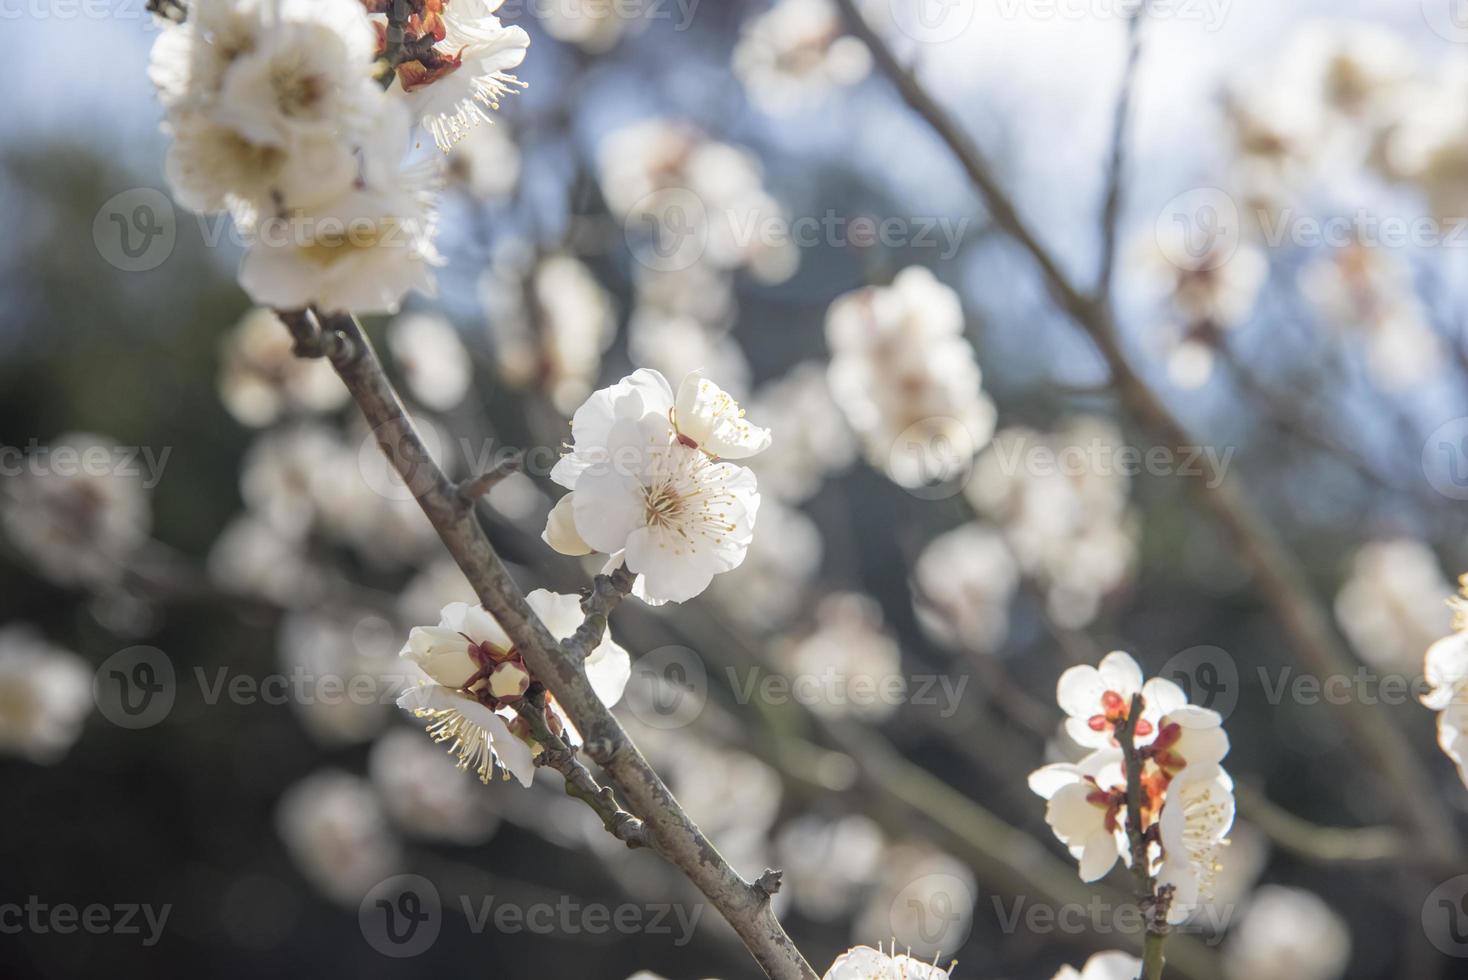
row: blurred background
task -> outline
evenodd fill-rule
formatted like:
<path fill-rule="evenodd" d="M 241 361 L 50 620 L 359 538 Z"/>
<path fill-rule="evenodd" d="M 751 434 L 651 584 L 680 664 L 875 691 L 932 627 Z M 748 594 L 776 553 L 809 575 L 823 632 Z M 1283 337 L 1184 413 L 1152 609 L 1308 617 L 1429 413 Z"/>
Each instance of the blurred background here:
<path fill-rule="evenodd" d="M 1197 439 L 1164 446 L 1125 413 L 1089 340 L 1054 308 L 1029 259 L 992 227 L 959 166 L 820 0 L 508 0 L 499 15 L 533 36 L 520 93 L 454 151 L 443 203 L 438 294 L 367 326 L 450 472 L 461 477 L 523 451 L 527 471 L 498 485 L 481 511 L 523 587 L 577 591 L 598 568 L 554 554 L 538 537 L 558 491 L 546 476 L 585 395 L 643 365 L 674 379 L 701 368 L 774 432 L 774 448 L 754 461 L 764 501 L 746 564 L 686 606 L 623 605 L 612 628 L 637 663 L 618 714 L 702 827 L 743 874 L 782 867 L 781 918 L 818 970 L 850 944 L 888 942 L 959 963 L 954 976 L 1044 978 L 1099 949 L 1130 947 L 1123 870 L 1102 889 L 1081 884 L 1024 777 L 1043 762 L 1077 758 L 1058 730 L 1055 677 L 1118 647 L 1225 715 L 1241 812 L 1213 900 L 1171 943 L 1169 976 L 1302 979 L 1459 976 L 1468 947 L 1468 879 L 1429 861 L 1392 824 L 1394 800 L 1345 735 L 1342 702 L 1367 703 L 1401 726 L 1461 833 L 1468 791 L 1435 742 L 1433 714 L 1417 704 L 1424 649 L 1453 628 L 1446 601 L 1467 564 L 1468 341 L 1463 336 L 1468 203 L 1468 29 L 1450 2 L 1160 2 L 1140 23 L 1137 71 L 1128 82 L 1128 4 L 876 0 L 867 17 L 979 142 L 1037 233 L 1079 282 L 1095 276 L 1118 91 L 1132 92 L 1114 288 L 1124 344 L 1139 372 Z M 532 788 L 475 782 L 393 705 L 405 635 L 469 592 L 325 365 L 293 361 L 284 329 L 235 285 L 240 246 L 227 223 L 172 206 L 162 172 L 167 143 L 146 68 L 156 29 L 140 0 L 0 0 L 12 82 L 0 116 L 0 786 L 0 973 L 10 977 L 338 975 L 423 978 L 456 969 L 493 977 L 754 977 L 757 969 L 714 912 L 656 856 L 623 850 L 548 772 Z M 1338 684 L 1306 675 L 1232 541 L 1196 503 L 1206 457 L 1243 483 L 1362 667 Z M 433 941 L 403 957 L 358 914 L 373 887 L 400 874 L 422 876 L 439 902 Z M 525 926 L 494 919 L 501 908 L 547 911 Z"/>

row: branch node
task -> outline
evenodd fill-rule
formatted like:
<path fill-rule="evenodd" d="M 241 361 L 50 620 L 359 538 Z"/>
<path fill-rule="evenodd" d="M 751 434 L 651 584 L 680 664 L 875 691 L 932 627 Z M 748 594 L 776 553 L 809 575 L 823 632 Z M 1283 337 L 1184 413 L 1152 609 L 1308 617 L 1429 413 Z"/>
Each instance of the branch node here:
<path fill-rule="evenodd" d="M 783 871 L 775 869 L 766 869 L 754 883 L 753 887 L 759 894 L 762 901 L 768 901 L 781 889 L 783 882 Z"/>
<path fill-rule="evenodd" d="M 504 459 L 483 474 L 463 481 L 457 486 L 457 505 L 461 513 L 469 512 L 479 498 L 486 495 L 496 486 L 510 476 L 521 471 L 522 465 L 522 456 L 517 452 L 514 456 Z"/>

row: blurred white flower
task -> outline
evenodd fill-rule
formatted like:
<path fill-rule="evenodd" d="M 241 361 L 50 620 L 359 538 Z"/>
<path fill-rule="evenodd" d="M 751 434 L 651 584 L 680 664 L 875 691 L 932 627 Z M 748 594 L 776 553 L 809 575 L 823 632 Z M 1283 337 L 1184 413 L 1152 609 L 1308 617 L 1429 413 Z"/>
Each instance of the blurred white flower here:
<path fill-rule="evenodd" d="M 1336 980 L 1344 975 L 1350 958 L 1351 938 L 1346 922 L 1316 895 L 1303 890 L 1274 885 L 1259 888 L 1250 899 L 1242 919 L 1232 929 L 1224 947 L 1223 963 L 1226 976 L 1231 980 Z"/>
<path fill-rule="evenodd" d="M 313 413 L 328 412 L 342 406 L 348 398 L 348 391 L 325 359 L 299 358 L 293 352 L 293 338 L 272 311 L 255 307 L 245 314 L 221 343 L 220 398 L 227 409 L 241 424 L 261 429 L 292 413 Z"/>
<path fill-rule="evenodd" d="M 889 847 L 879 867 L 879 881 L 853 922 L 850 934 L 854 942 L 865 936 L 885 934 L 896 948 L 908 949 L 909 955 L 934 960 L 954 954 L 969 936 L 978 894 L 974 874 L 965 863 L 926 844 L 900 843 Z M 923 965 L 912 959 L 901 965 L 912 971 Z M 946 974 L 941 971 L 931 975 L 942 979 Z M 926 977 L 930 974 L 916 973 L 910 976 Z"/>
<path fill-rule="evenodd" d="M 1009 631 L 1009 606 L 1020 582 L 1017 565 L 1001 535 L 993 529 L 971 522 L 937 537 L 926 546 L 913 567 L 913 601 L 920 625 L 930 635 L 948 646 L 979 653 L 993 653 L 1002 647 Z"/>
<path fill-rule="evenodd" d="M 1049 616 L 1068 628 L 1083 628 L 1098 612 L 1102 599 L 1127 581 L 1135 558 L 1135 525 L 1128 504 L 1130 480 L 1118 454 L 1125 448 L 1120 433 L 1107 422 L 1090 416 L 1067 420 L 1055 433 L 1043 434 L 1020 428 L 1003 429 L 979 458 L 965 491 L 972 506 L 999 526 L 1023 573 L 1045 588 Z"/>
<path fill-rule="evenodd" d="M 377 740 L 369 757 L 368 770 L 382 806 L 396 827 L 409 837 L 467 846 L 483 844 L 493 836 L 501 822 L 492 805 L 493 797 L 472 781 L 463 779 L 451 758 L 411 731 L 396 727 Z"/>
<path fill-rule="evenodd" d="M 697 264 L 686 270 L 670 272 L 640 272 L 637 277 L 636 305 L 629 320 L 627 334 L 629 355 L 636 366 L 651 368 L 672 378 L 700 371 L 719 377 L 724 387 L 738 398 L 746 395 L 751 369 L 742 349 L 729 330 L 733 312 L 733 299 L 727 275 Z"/>
<path fill-rule="evenodd" d="M 775 655 L 789 676 L 817 683 L 817 689 L 828 695 L 812 699 L 808 706 L 813 712 L 830 717 L 855 717 L 867 720 L 879 720 L 891 716 L 903 702 L 907 687 L 903 672 L 900 646 L 884 626 L 880 606 L 870 597 L 853 593 L 838 593 L 823 598 L 814 610 L 815 627 L 802 637 L 782 644 Z"/>
<path fill-rule="evenodd" d="M 601 54 L 613 48 L 624 35 L 643 26 L 645 17 L 656 13 L 656 0 L 638 3 L 627 0 L 548 0 L 535 8 L 545 31 L 559 41 L 576 45 L 590 54 Z"/>
<path fill-rule="evenodd" d="M 1313 259 L 1299 271 L 1299 289 L 1327 324 L 1363 345 L 1368 368 L 1375 382 L 1386 390 L 1401 391 L 1424 382 L 1439 374 L 1446 359 L 1443 346 L 1416 291 L 1410 266 L 1389 248 L 1353 244 Z"/>
<path fill-rule="evenodd" d="M 1118 951 L 1107 951 L 1092 955 L 1079 971 L 1067 965 L 1061 968 L 1051 980 L 1133 980 L 1140 975 L 1142 966 L 1140 958 Z"/>
<path fill-rule="evenodd" d="M 785 375 L 762 386 L 751 400 L 752 412 L 782 434 L 769 449 L 751 462 L 765 492 L 794 504 L 803 501 L 816 493 L 827 475 L 843 469 L 856 458 L 856 440 L 831 394 L 825 369 L 814 361 L 805 361 L 790 369 Z"/>
<path fill-rule="evenodd" d="M 1468 174 L 1468 109 L 1462 102 L 1468 90 L 1468 67 L 1455 59 L 1446 61 L 1429 79 L 1412 90 L 1385 136 L 1379 163 L 1385 175 L 1408 184 L 1420 191 L 1434 215 L 1446 222 L 1455 222 L 1468 212 L 1468 198 L 1463 183 Z"/>
<path fill-rule="evenodd" d="M 502 249 L 479 285 L 501 378 L 518 387 L 535 387 L 545 392 L 559 411 L 570 412 L 590 394 L 600 369 L 602 354 L 615 338 L 618 317 L 611 298 L 584 263 L 568 254 L 555 253 L 535 262 L 522 249 Z"/>
<path fill-rule="evenodd" d="M 95 588 L 112 584 L 120 580 L 135 552 L 149 540 L 152 514 L 140 470 L 142 464 L 136 450 L 126 454 L 111 439 L 88 433 L 67 433 L 29 454 L 24 462 L 15 464 L 21 471 L 0 483 L 3 525 L 11 541 L 48 579 L 63 584 L 77 584 Z"/>
<path fill-rule="evenodd" d="M 484 201 L 505 197 L 514 190 L 522 170 L 522 160 L 519 148 L 504 123 L 493 125 L 474 127 L 454 148 L 447 161 L 445 171 L 447 180 L 477 200 Z"/>
<path fill-rule="evenodd" d="M 462 571 L 452 558 L 445 556 L 433 560 L 420 569 L 398 595 L 397 610 L 399 617 L 408 622 L 432 621 L 444 606 L 458 602 L 474 604 L 478 599 Z"/>
<path fill-rule="evenodd" d="M 942 469 L 938 476 L 949 478 L 966 473 L 977 451 L 990 442 L 996 411 L 981 386 L 982 376 L 972 347 L 964 335 L 964 318 L 959 296 L 924 267 L 912 266 L 899 273 L 889 287 L 868 287 L 837 297 L 827 312 L 825 331 L 832 357 L 828 375 L 832 396 L 862 440 L 868 462 L 901 485 L 914 488 L 930 480 L 934 463 Z"/>
<path fill-rule="evenodd" d="M 0 627 L 0 753 L 20 756 L 38 764 L 54 764 L 62 759 L 81 734 L 85 718 L 91 712 L 93 672 L 88 663 L 75 654 L 52 645 L 30 627 L 13 623 Z"/>
<path fill-rule="evenodd" d="M 760 281 L 780 282 L 792 276 L 800 258 L 788 230 L 788 214 L 764 188 L 762 168 L 754 155 L 741 148 L 712 140 L 691 127 L 657 118 L 624 126 L 608 135 L 598 149 L 603 193 L 613 213 L 624 222 L 629 232 L 649 231 L 657 238 L 658 254 L 654 266 L 684 267 L 700 260 L 726 270 L 744 267 Z M 671 256 L 662 256 L 671 244 Z"/>
<path fill-rule="evenodd" d="M 523 62 L 530 40 L 523 28 L 504 26 L 495 15 L 503 0 L 450 0 L 439 15 L 438 38 L 425 58 L 406 61 L 396 67 L 404 101 L 431 134 L 439 148 L 447 153 L 477 125 L 492 122 L 485 109 L 498 109 L 500 98 L 522 85 L 509 71 Z"/>
<path fill-rule="evenodd" d="M 307 732 L 320 743 L 330 746 L 363 742 L 377 735 L 391 717 L 391 701 L 406 684 L 405 672 L 391 645 L 392 626 L 383 618 L 358 610 L 310 610 L 293 611 L 282 617 L 277 636 L 278 654 L 284 676 L 300 683 L 292 690 L 291 708 Z"/>
<path fill-rule="evenodd" d="M 406 314 L 394 319 L 388 330 L 387 343 L 394 361 L 403 373 L 412 395 L 425 406 L 436 411 L 446 411 L 457 406 L 468 392 L 472 379 L 472 366 L 469 354 L 454 327 L 443 317 L 431 314 Z"/>
<path fill-rule="evenodd" d="M 823 980 L 948 980 L 949 972 L 933 964 L 928 964 L 904 954 L 888 955 L 880 950 L 864 946 L 857 946 L 840 955 L 824 975 Z"/>
<path fill-rule="evenodd" d="M 256 514 L 243 513 L 230 520 L 211 547 L 207 561 L 209 578 L 224 591 L 261 597 L 278 604 L 290 607 L 307 607 L 319 597 L 322 585 L 320 578 L 307 563 L 297 539 L 281 531 L 268 520 Z"/>
<path fill-rule="evenodd" d="M 740 622 L 756 629 L 770 629 L 785 622 L 806 605 L 810 585 L 821 567 L 823 544 L 819 529 L 806 515 L 774 498 L 762 497 L 759 514 L 761 533 L 752 539 L 744 560 L 738 567 L 715 578 L 710 593 L 718 603 Z"/>
<path fill-rule="evenodd" d="M 1425 648 L 1452 628 L 1448 601 L 1455 591 L 1442 573 L 1434 552 L 1425 543 L 1407 537 L 1369 542 L 1361 547 L 1353 558 L 1351 574 L 1335 597 L 1335 617 L 1359 654 L 1370 663 L 1385 670 L 1414 670 Z"/>
<path fill-rule="evenodd" d="M 808 814 L 786 824 L 776 837 L 776 854 L 785 874 L 785 887 L 792 892 L 795 905 L 802 915 L 823 922 L 831 922 L 848 913 L 860 896 L 861 890 L 872 883 L 885 849 L 884 837 L 877 825 L 864 816 L 851 815 L 830 821 Z"/>
<path fill-rule="evenodd" d="M 400 847 L 388 826 L 370 783 L 340 770 L 321 770 L 292 785 L 282 796 L 276 808 L 276 829 L 303 876 L 329 899 L 353 910 L 374 886 L 400 869 L 402 858 Z"/>
<path fill-rule="evenodd" d="M 768 432 L 745 423 L 738 405 L 711 383 L 694 375 L 684 380 L 677 396 L 661 374 L 643 368 L 615 385 L 595 392 L 572 418 L 572 449 L 553 467 L 552 479 L 572 491 L 573 504 L 560 503 L 554 515 L 571 506 L 578 543 L 567 538 L 562 527 L 548 527 L 547 540 L 564 542 L 581 552 L 580 543 L 621 561 L 641 579 L 635 593 L 651 601 L 686 601 L 706 589 L 715 575 L 740 565 L 752 537 L 759 500 L 754 473 L 738 464 L 716 461 L 715 453 L 755 453 L 768 439 Z"/>
<path fill-rule="evenodd" d="M 755 104 L 768 113 L 783 114 L 819 103 L 831 90 L 860 82 L 870 71 L 872 57 L 864 44 L 857 38 L 844 34 L 840 12 L 830 0 L 778 0 L 771 9 L 748 20 L 733 51 L 733 69 Z"/>

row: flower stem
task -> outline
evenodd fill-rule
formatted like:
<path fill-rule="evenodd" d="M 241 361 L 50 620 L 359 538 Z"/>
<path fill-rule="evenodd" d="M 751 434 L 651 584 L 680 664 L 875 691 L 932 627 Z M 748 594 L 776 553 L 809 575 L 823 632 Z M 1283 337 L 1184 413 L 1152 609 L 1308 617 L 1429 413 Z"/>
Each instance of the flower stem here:
<path fill-rule="evenodd" d="M 1136 729 L 1142 717 L 1144 698 L 1138 693 L 1133 695 L 1125 721 L 1117 726 L 1115 734 L 1122 751 L 1125 766 L 1127 813 L 1126 827 L 1131 853 L 1131 869 L 1136 882 L 1136 892 L 1140 906 L 1148 921 L 1148 927 L 1144 943 L 1144 955 L 1140 980 L 1162 980 L 1164 961 L 1164 947 L 1167 935 L 1166 922 L 1166 898 L 1159 899 L 1156 881 L 1150 870 L 1149 846 L 1142 816 L 1142 775 L 1144 761 L 1135 743 Z"/>

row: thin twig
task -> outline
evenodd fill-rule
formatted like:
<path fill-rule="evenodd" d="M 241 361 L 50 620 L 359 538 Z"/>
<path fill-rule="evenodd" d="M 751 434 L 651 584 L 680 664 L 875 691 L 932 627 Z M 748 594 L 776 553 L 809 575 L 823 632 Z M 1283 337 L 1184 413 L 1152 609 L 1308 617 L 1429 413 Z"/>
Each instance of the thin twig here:
<path fill-rule="evenodd" d="M 359 323 L 350 315 L 333 315 L 317 319 L 322 334 L 339 337 L 321 345 L 376 435 L 381 449 L 412 493 L 483 604 L 520 650 L 535 677 L 547 688 L 585 738 L 585 750 L 605 772 L 634 815 L 642 819 L 656 850 L 679 868 L 731 925 L 762 969 L 773 980 L 814 980 L 815 974 L 773 914 L 766 893 L 737 873 L 698 829 L 593 690 L 580 660 L 558 642 L 536 615 L 488 539 L 475 514 L 462 511 L 458 490 L 429 452 Z"/>
<path fill-rule="evenodd" d="M 995 224 L 1031 256 L 1056 304 L 1089 336 L 1108 365 L 1120 398 L 1138 420 L 1166 445 L 1190 446 L 1199 444 L 1134 369 L 1123 349 L 1109 303 L 1080 291 L 1028 225 L 998 181 L 986 156 L 949 114 L 897 60 L 892 50 L 857 11 L 854 0 L 836 0 L 854 34 L 866 43 L 874 59 L 905 100 L 945 142 L 971 180 Z M 1302 569 L 1275 536 L 1230 472 L 1214 460 L 1205 458 L 1203 479 L 1190 480 L 1205 505 L 1230 533 L 1262 597 L 1273 609 L 1303 664 L 1322 677 L 1352 674 L 1356 664 L 1332 632 L 1327 615 L 1312 593 Z M 1404 734 L 1380 710 L 1354 701 L 1342 710 L 1348 731 L 1362 754 L 1388 783 L 1399 820 L 1419 834 L 1424 846 L 1447 858 L 1463 853 L 1432 780 Z"/>
<path fill-rule="evenodd" d="M 1142 802 L 1142 779 L 1144 760 L 1135 743 L 1136 728 L 1143 716 L 1144 701 L 1141 692 L 1132 696 L 1126 719 L 1116 727 L 1115 736 L 1123 754 L 1126 783 L 1126 832 L 1130 848 L 1130 863 L 1139 905 L 1147 921 L 1147 929 L 1144 944 L 1142 970 L 1138 980 L 1161 980 L 1165 961 L 1164 952 L 1167 934 L 1165 906 L 1160 916 L 1157 882 L 1151 871 L 1147 830 L 1143 825 Z"/>
<path fill-rule="evenodd" d="M 1125 160 L 1126 138 L 1141 51 L 1141 26 L 1148 4 L 1143 0 L 1127 20 L 1128 49 L 1114 110 L 1106 188 L 1101 215 L 1101 255 L 1095 290 L 1102 298 L 1110 295 L 1119 236 L 1119 220 L 1125 180 Z"/>

